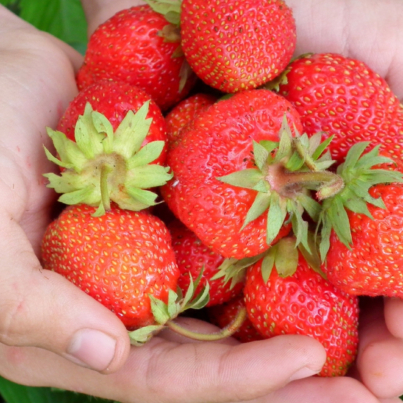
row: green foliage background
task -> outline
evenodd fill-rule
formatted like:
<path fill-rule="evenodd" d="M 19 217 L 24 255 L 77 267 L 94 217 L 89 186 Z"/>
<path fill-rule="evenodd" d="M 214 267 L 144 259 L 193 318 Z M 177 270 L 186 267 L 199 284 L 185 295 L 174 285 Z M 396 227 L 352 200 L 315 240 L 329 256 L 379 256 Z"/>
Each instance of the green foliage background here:
<path fill-rule="evenodd" d="M 84 55 L 87 43 L 87 25 L 80 0 L 0 0 L 0 4 L 4 5 L 16 14 L 39 29 L 48 32 L 69 44 Z M 41 387 L 29 387 L 17 384 L 0 377 L 0 403 L 2 403 L 2 399 L 7 403 L 113 403 L 110 401 L 104 400 L 81 394 Z"/>

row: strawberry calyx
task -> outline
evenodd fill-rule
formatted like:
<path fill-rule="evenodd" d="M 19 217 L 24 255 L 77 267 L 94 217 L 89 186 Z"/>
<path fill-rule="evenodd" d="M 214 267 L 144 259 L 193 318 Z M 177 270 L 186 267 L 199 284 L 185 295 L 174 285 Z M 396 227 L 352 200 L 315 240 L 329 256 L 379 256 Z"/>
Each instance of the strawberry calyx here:
<path fill-rule="evenodd" d="M 279 142 L 265 141 L 253 142 L 253 153 L 255 168 L 244 169 L 216 179 L 230 185 L 255 190 L 257 193 L 253 203 L 247 214 L 241 230 L 245 228 L 248 224 L 263 214 L 267 213 L 266 241 L 269 246 L 277 236 L 281 228 L 286 222 L 291 221 L 293 231 L 297 238 L 297 244 L 302 243 L 309 251 L 308 236 L 308 222 L 302 217 L 305 211 L 314 221 L 318 221 L 321 206 L 310 194 L 310 190 L 316 190 L 318 199 L 335 194 L 341 190 L 344 184 L 338 175 L 326 170 L 333 162 L 328 152 L 324 152 L 330 140 L 320 143 L 321 133 L 309 138 L 306 134 L 300 135 L 294 127 L 294 137 L 285 117 L 280 130 Z"/>
<path fill-rule="evenodd" d="M 78 118 L 75 129 L 75 141 L 68 139 L 64 133 L 47 128 L 48 134 L 51 138 L 59 158 L 54 157 L 45 147 L 45 152 L 48 159 L 63 168 L 61 174 L 48 173 L 43 175 L 50 181 L 47 186 L 62 194 L 59 198 L 60 202 L 70 205 L 74 205 L 82 203 L 98 208 L 93 216 L 100 216 L 110 209 L 111 202 L 115 202 L 120 208 L 134 211 L 138 211 L 157 204 L 157 194 L 149 189 L 163 185 L 172 178 L 169 167 L 152 164 L 161 154 L 165 145 L 165 141 L 153 141 L 142 146 L 151 125 L 152 119 L 147 117 L 150 101 L 146 101 L 136 113 L 130 110 L 114 132 L 111 124 L 105 116 L 98 112 L 93 110 L 90 104 L 86 104 L 84 114 Z"/>
<path fill-rule="evenodd" d="M 368 208 L 368 204 L 385 209 L 384 201 L 380 198 L 374 198 L 370 195 L 369 191 L 372 186 L 380 184 L 395 183 L 403 183 L 403 176 L 402 172 L 373 168 L 382 164 L 392 164 L 392 160 L 379 154 L 380 144 L 364 154 L 364 152 L 370 144 L 370 142 L 361 142 L 353 145 L 349 151 L 343 164 L 338 166 L 337 173 L 344 181 L 344 188 L 339 192 L 323 201 L 322 207 L 317 224 L 317 232 L 320 236 L 319 250 L 322 261 L 324 262 L 330 246 L 330 236 L 333 229 L 339 239 L 347 248 L 351 249 L 352 241 L 351 230 L 347 210 L 358 214 L 362 214 L 372 219 L 373 218 Z"/>
<path fill-rule="evenodd" d="M 151 309 L 156 323 L 154 325 L 146 326 L 128 333 L 132 344 L 138 346 L 143 345 L 155 335 L 165 328 L 169 328 L 177 333 L 192 339 L 203 341 L 213 341 L 222 339 L 230 336 L 237 331 L 244 321 L 246 317 L 246 310 L 242 308 L 238 313 L 230 324 L 218 332 L 207 334 L 196 332 L 183 327 L 173 320 L 188 309 L 200 309 L 206 306 L 209 301 L 209 284 L 207 283 L 198 294 L 194 296 L 196 290 L 202 277 L 203 270 L 202 269 L 198 277 L 194 282 L 190 274 L 190 283 L 185 295 L 183 296 L 180 288 L 175 292 L 169 289 L 167 304 L 151 295 L 150 294 Z"/>
<path fill-rule="evenodd" d="M 168 22 L 179 27 L 180 23 L 180 18 L 181 12 L 182 0 L 144 0 L 146 4 L 147 4 L 156 12 L 163 15 Z"/>

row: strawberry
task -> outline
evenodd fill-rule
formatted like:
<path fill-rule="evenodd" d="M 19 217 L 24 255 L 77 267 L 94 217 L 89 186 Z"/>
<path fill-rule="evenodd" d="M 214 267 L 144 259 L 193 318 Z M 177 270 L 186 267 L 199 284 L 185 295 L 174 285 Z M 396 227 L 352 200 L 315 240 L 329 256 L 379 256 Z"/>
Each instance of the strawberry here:
<path fill-rule="evenodd" d="M 149 95 L 139 88 L 125 83 L 119 83 L 103 81 L 91 85 L 80 91 L 78 95 L 71 101 L 58 123 L 57 130 L 62 132 L 66 135 L 68 139 L 75 140 L 75 127 L 79 116 L 84 114 L 86 104 L 90 103 L 93 110 L 103 114 L 109 121 L 112 127 L 115 131 L 126 115 L 129 110 L 136 112 L 147 102 L 149 103 L 147 116 L 152 122 L 143 144 L 144 145 L 152 141 L 167 141 L 166 124 L 163 116 L 159 108 Z M 166 149 L 165 146 L 155 163 L 164 164 L 166 156 Z"/>
<path fill-rule="evenodd" d="M 61 176 L 51 173 L 45 174 L 49 181 L 48 186 L 63 194 L 59 199 L 62 203 L 73 205 L 81 203 L 98 207 L 96 214 L 101 215 L 110 209 L 111 201 L 116 203 L 120 208 L 138 211 L 157 204 L 157 194 L 152 190 L 166 183 L 172 176 L 169 172 L 169 168 L 162 165 L 165 159 L 165 121 L 158 108 L 144 92 L 126 84 L 102 83 L 89 87 L 78 95 L 69 106 L 59 125 L 66 133 L 48 128 L 48 134 L 52 139 L 57 152 L 57 159 L 45 148 L 47 158 L 62 168 Z M 97 108 L 110 117 L 110 121 L 104 114 L 93 110 L 89 100 L 93 101 Z M 83 115 L 77 115 L 83 110 Z"/>
<path fill-rule="evenodd" d="M 289 213 L 294 231 L 300 240 L 305 237 L 307 226 L 301 215 L 305 207 L 310 215 L 318 207 L 303 187 L 303 182 L 313 184 L 313 173 L 296 172 L 304 166 L 305 158 L 294 165 L 292 140 L 293 131 L 287 126 L 287 122 L 296 130 L 302 129 L 298 114 L 288 101 L 268 90 L 249 90 L 234 95 L 211 106 L 196 117 L 191 124 L 184 128 L 179 139 L 173 143 L 168 155 L 167 164 L 171 167 L 174 177 L 160 190 L 172 212 L 207 246 L 220 255 L 240 259 L 258 255 L 290 231 L 290 224 L 283 225 Z M 319 159 L 318 164 L 329 164 Z M 321 153 L 312 153 L 316 159 Z"/>
<path fill-rule="evenodd" d="M 198 288 L 194 292 L 199 293 L 204 285 L 209 284 L 210 295 L 210 299 L 206 306 L 213 306 L 224 302 L 241 293 L 243 286 L 243 281 L 239 281 L 232 287 L 230 282 L 224 283 L 221 278 L 213 279 L 223 264 L 230 264 L 233 262 L 224 262 L 225 258 L 213 252 L 201 242 L 193 232 L 186 227 L 180 221 L 176 220 L 167 225 L 172 238 L 172 244 L 180 274 L 178 281 L 178 285 L 184 293 L 188 289 L 191 275 L 194 281 L 201 275 Z"/>
<path fill-rule="evenodd" d="M 116 81 L 122 81 L 139 87 L 146 91 L 159 106 L 163 110 L 167 110 L 187 95 L 196 80 L 196 76 L 191 71 L 181 50 L 179 37 L 174 26 L 167 21 L 162 15 L 154 11 L 147 5 L 142 5 L 120 11 L 98 27 L 96 31 L 90 37 L 84 59 L 84 63 L 77 75 L 77 84 L 80 90 L 90 84 L 101 80 Z"/>
<path fill-rule="evenodd" d="M 182 129 L 200 113 L 217 101 L 216 97 L 212 95 L 200 93 L 191 96 L 178 103 L 166 116 L 167 132 L 168 141 L 173 142 L 179 136 Z"/>
<path fill-rule="evenodd" d="M 291 10 L 282 0 L 274 0 L 263 2 L 259 0 L 183 0 L 180 21 L 182 48 L 191 67 L 202 80 L 212 87 L 228 93 L 232 93 L 257 87 L 279 75 L 290 60 L 295 49 L 296 39 L 296 29 Z"/>
<path fill-rule="evenodd" d="M 323 270 L 334 285 L 351 294 L 360 295 L 376 295 L 403 296 L 400 267 L 401 257 L 401 228 L 403 221 L 403 213 L 400 206 L 403 200 L 403 175 L 399 172 L 380 169 L 376 169 L 378 165 L 389 162 L 387 158 L 378 155 L 380 145 L 368 152 L 364 151 L 371 146 L 369 142 L 355 144 L 350 150 L 345 161 L 338 169 L 338 174 L 344 179 L 345 185 L 342 191 L 324 201 L 318 222 L 318 231 L 321 235 L 320 252 L 325 263 Z"/>
<path fill-rule="evenodd" d="M 403 113 L 400 107 L 398 98 L 393 94 L 385 80 L 361 61 L 330 53 L 307 55 L 297 59 L 291 63 L 286 70 L 285 81 L 280 80 L 279 93 L 288 99 L 301 115 L 301 120 L 305 131 L 309 136 L 318 131 L 324 131 L 327 137 L 334 136 L 329 148 L 333 159 L 341 163 L 352 145 L 362 141 L 369 141 L 373 147 L 381 143 L 381 152 L 392 159 L 399 170 L 403 172 Z"/>
<path fill-rule="evenodd" d="M 150 295 L 167 303 L 169 290 L 176 290 L 179 272 L 171 245 L 170 235 L 165 225 L 157 218 L 145 211 L 135 212 L 124 210 L 114 207 L 101 217 L 93 217 L 96 208 L 84 205 L 68 206 L 53 223 L 49 225 L 44 236 L 42 246 L 42 256 L 44 268 L 57 272 L 104 305 L 118 316 L 129 330 L 156 323 L 150 307 Z"/>
<path fill-rule="evenodd" d="M 208 314 L 210 322 L 221 328 L 225 328 L 230 323 L 234 320 L 234 318 L 240 309 L 245 305 L 243 295 L 239 295 L 227 302 L 208 308 Z M 243 343 L 260 340 L 265 338 L 255 329 L 250 320 L 246 318 L 241 326 L 232 336 Z"/>
<path fill-rule="evenodd" d="M 284 334 L 293 334 L 306 335 L 317 339 L 325 348 L 327 355 L 327 360 L 319 375 L 324 376 L 337 376 L 344 375 L 354 360 L 357 352 L 358 336 L 358 299 L 338 289 L 311 268 L 304 256 L 295 247 L 295 240 L 284 239 L 291 244 L 283 246 L 283 239 L 269 251 L 267 255 L 249 268 L 246 275 L 246 282 L 244 291 L 246 307 L 249 319 L 257 330 L 266 338 Z M 293 274 L 287 273 L 283 266 L 286 259 L 286 267 L 292 258 L 295 265 Z"/>

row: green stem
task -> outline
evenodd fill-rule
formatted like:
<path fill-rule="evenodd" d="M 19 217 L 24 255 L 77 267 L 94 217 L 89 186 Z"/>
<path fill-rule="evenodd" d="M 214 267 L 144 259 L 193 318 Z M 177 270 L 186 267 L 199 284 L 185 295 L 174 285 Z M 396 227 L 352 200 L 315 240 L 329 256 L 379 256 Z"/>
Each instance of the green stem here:
<path fill-rule="evenodd" d="M 101 168 L 100 180 L 100 184 L 101 200 L 105 210 L 106 211 L 110 210 L 111 206 L 110 201 L 108 186 L 108 176 L 111 171 L 111 169 L 108 165 L 104 164 L 103 164 Z"/>
<path fill-rule="evenodd" d="M 227 326 L 220 331 L 216 333 L 207 334 L 195 332 L 184 328 L 179 325 L 173 321 L 168 321 L 165 325 L 177 333 L 186 337 L 197 340 L 202 341 L 214 341 L 229 337 L 238 330 L 243 323 L 246 318 L 246 308 L 242 307 L 239 310 L 236 316 L 232 322 Z"/>

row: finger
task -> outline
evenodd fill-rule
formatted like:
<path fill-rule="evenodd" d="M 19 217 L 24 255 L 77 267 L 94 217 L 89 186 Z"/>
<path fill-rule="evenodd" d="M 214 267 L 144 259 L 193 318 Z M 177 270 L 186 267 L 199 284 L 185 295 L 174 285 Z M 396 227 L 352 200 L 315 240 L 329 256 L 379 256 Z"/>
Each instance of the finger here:
<path fill-rule="evenodd" d="M 3 217 L 0 233 L 0 254 L 2 258 L 2 264 L 0 268 L 0 342 L 10 346 L 36 346 L 52 351 L 73 362 L 100 371 L 111 372 L 122 366 L 128 355 L 130 345 L 125 327 L 115 315 L 71 283 L 56 273 L 42 269 L 22 229 L 13 221 L 8 221 Z"/>
<path fill-rule="evenodd" d="M 324 378 L 314 377 L 290 383 L 283 388 L 262 399 L 259 403 L 310 403 L 314 402 L 327 403 L 338 403 L 342 402 L 355 403 L 379 403 L 379 400 L 363 385 L 356 380 L 348 377 Z"/>
<path fill-rule="evenodd" d="M 129 8 L 133 6 L 143 5 L 146 3 L 141 0 L 81 0 L 82 5 L 85 13 L 88 25 L 88 37 L 94 32 L 97 27 L 115 14 L 119 11 Z"/>
<path fill-rule="evenodd" d="M 371 68 L 387 80 L 393 91 L 399 99 L 403 99 L 403 78 L 401 74 L 403 63 L 403 53 L 400 47 L 403 42 L 403 30 L 401 29 L 403 12 L 403 3 L 399 0 L 393 0 L 386 2 L 380 2 L 376 0 L 358 1 L 354 2 L 346 0 L 336 2 L 332 0 L 317 1 L 311 0 L 302 2 L 298 0 L 286 0 L 287 4 L 292 8 L 297 27 L 297 43 L 296 54 L 298 55 L 309 52 L 319 53 L 328 52 L 340 53 L 345 56 L 355 58 L 364 62 Z"/>
<path fill-rule="evenodd" d="M 83 368 L 73 369 L 70 363 L 51 353 L 38 349 L 19 348 L 11 350 L 0 346 L 0 357 L 4 357 L 0 362 L 0 373 L 7 373 L 9 378 L 17 382 L 22 379 L 32 385 L 50 385 L 83 392 L 92 395 L 122 402 L 154 403 L 157 401 L 167 403 L 211 403 L 245 401 L 259 398 L 286 384 L 293 377 L 308 377 L 307 367 L 311 374 L 319 371 L 325 359 L 325 353 L 320 344 L 311 338 L 300 336 L 280 336 L 273 339 L 234 346 L 212 343 L 191 343 L 179 344 L 165 341 L 158 337 L 141 347 L 133 347 L 127 363 L 117 372 L 106 376 Z M 303 375 L 299 370 L 305 369 Z"/>
<path fill-rule="evenodd" d="M 361 380 L 373 394 L 381 398 L 394 398 L 399 395 L 403 394 L 403 340 L 395 337 L 391 334 L 386 326 L 383 315 L 383 308 L 382 299 L 378 298 L 366 300 L 362 310 L 360 330 L 360 342 L 356 366 Z"/>
<path fill-rule="evenodd" d="M 384 311 L 385 323 L 390 333 L 397 338 L 403 339 L 403 300 L 399 298 L 385 298 L 384 303 Z"/>

